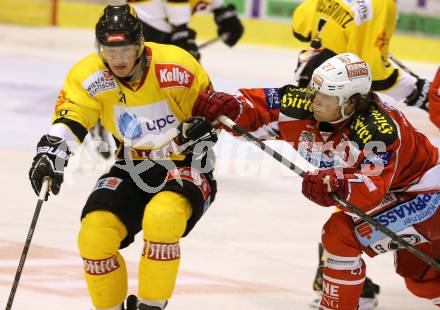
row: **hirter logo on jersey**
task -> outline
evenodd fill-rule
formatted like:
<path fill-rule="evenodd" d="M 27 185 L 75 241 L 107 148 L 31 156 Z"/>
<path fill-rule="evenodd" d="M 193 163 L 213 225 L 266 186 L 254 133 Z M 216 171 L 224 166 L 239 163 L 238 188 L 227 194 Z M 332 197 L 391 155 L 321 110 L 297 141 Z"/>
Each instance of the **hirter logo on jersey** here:
<path fill-rule="evenodd" d="M 158 63 L 155 67 L 156 76 L 158 80 L 160 87 L 161 88 L 184 87 L 188 88 L 191 86 L 194 79 L 194 75 L 192 72 L 180 65 L 171 63 Z"/>
<path fill-rule="evenodd" d="M 350 79 L 351 79 L 363 77 L 368 76 L 368 68 L 367 64 L 363 61 L 359 62 L 357 62 L 349 64 L 346 64 L 346 68 L 349 80 Z"/>

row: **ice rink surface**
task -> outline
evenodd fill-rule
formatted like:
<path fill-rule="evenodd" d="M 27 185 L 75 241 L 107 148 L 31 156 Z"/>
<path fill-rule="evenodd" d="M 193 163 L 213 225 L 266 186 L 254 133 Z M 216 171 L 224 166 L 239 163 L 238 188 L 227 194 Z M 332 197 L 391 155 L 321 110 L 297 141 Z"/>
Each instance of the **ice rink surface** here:
<path fill-rule="evenodd" d="M 218 162 L 216 173 L 219 189 L 216 201 L 189 236 L 181 241 L 182 257 L 175 293 L 167 309 L 192 310 L 236 309 L 247 310 L 267 309 L 296 310 L 309 309 L 308 305 L 312 298 L 312 283 L 317 263 L 317 244 L 322 226 L 333 210 L 315 206 L 300 194 L 301 179 L 248 143 L 239 142 L 227 135 L 223 135 L 217 148 Z M 19 259 L 34 211 L 36 200 L 27 176 L 37 141 L 48 129 L 55 100 L 70 66 L 93 50 L 93 34 L 89 31 L 10 27 L 0 26 L 0 136 L 2 140 L 0 151 L 0 307 L 6 304 Z M 105 171 L 109 163 L 98 161 L 84 148 L 70 162 L 60 196 L 53 197 L 43 206 L 13 306 L 13 310 L 92 310 L 82 275 L 82 261 L 77 252 L 76 240 L 81 210 L 99 175 Z M 230 49 L 219 43 L 202 50 L 202 61 L 218 90 L 232 91 L 240 87 L 275 87 L 290 83 L 297 56 L 297 50 L 250 46 L 240 46 Z M 436 309 L 427 301 L 418 299 L 406 291 L 403 281 L 394 272 L 392 254 L 386 254 L 372 260 L 366 257 L 368 275 L 381 286 L 378 310 L 421 310 Z M 426 113 L 410 108 L 402 107 L 411 122 L 438 145 L 440 140 L 440 132 L 428 121 Z M 128 263 L 129 273 L 130 293 L 136 293 L 137 273 L 137 262 L 142 249 L 142 239 L 139 234 L 136 242 L 122 252 Z M 404 62 L 421 76 L 432 78 L 438 65 Z M 271 142 L 273 146 L 293 160 L 297 160 L 287 144 Z"/>

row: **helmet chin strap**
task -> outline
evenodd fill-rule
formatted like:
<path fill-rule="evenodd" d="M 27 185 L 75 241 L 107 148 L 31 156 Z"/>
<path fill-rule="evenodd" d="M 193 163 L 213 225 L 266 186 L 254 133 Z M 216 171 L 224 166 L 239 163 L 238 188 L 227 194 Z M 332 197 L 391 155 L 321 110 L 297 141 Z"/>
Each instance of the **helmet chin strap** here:
<path fill-rule="evenodd" d="M 340 96 L 339 99 L 339 104 L 342 117 L 338 120 L 334 122 L 340 123 L 338 122 L 344 121 L 350 117 L 353 113 L 353 111 L 349 114 L 347 115 L 345 114 L 346 100 L 344 97 Z"/>

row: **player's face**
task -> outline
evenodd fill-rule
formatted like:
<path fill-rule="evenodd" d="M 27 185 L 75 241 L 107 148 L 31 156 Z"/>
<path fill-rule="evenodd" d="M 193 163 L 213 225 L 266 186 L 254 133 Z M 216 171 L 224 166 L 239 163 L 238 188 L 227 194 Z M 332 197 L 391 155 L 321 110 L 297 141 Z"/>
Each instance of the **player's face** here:
<path fill-rule="evenodd" d="M 317 92 L 314 98 L 312 107 L 313 107 L 314 118 L 319 121 L 331 122 L 339 120 L 342 116 L 339 105 L 339 98 L 335 96 L 331 96 L 318 92 Z"/>
<path fill-rule="evenodd" d="M 134 68 L 136 61 L 138 55 L 139 45 L 135 44 L 123 46 L 102 46 L 102 53 L 105 60 L 113 73 L 118 77 L 127 77 L 133 74 Z"/>

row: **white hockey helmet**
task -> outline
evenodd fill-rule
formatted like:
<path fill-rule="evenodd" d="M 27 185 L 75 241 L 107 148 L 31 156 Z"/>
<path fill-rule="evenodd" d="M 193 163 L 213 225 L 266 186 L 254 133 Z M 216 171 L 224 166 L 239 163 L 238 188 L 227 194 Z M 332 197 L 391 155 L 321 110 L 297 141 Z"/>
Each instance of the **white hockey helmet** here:
<path fill-rule="evenodd" d="M 322 63 L 319 67 L 315 69 L 312 76 L 311 87 L 317 91 L 327 95 L 339 97 L 339 104 L 342 111 L 348 98 L 355 94 L 367 95 L 370 90 L 372 83 L 371 71 L 368 64 L 355 54 L 349 53 L 343 53 L 335 56 Z"/>

